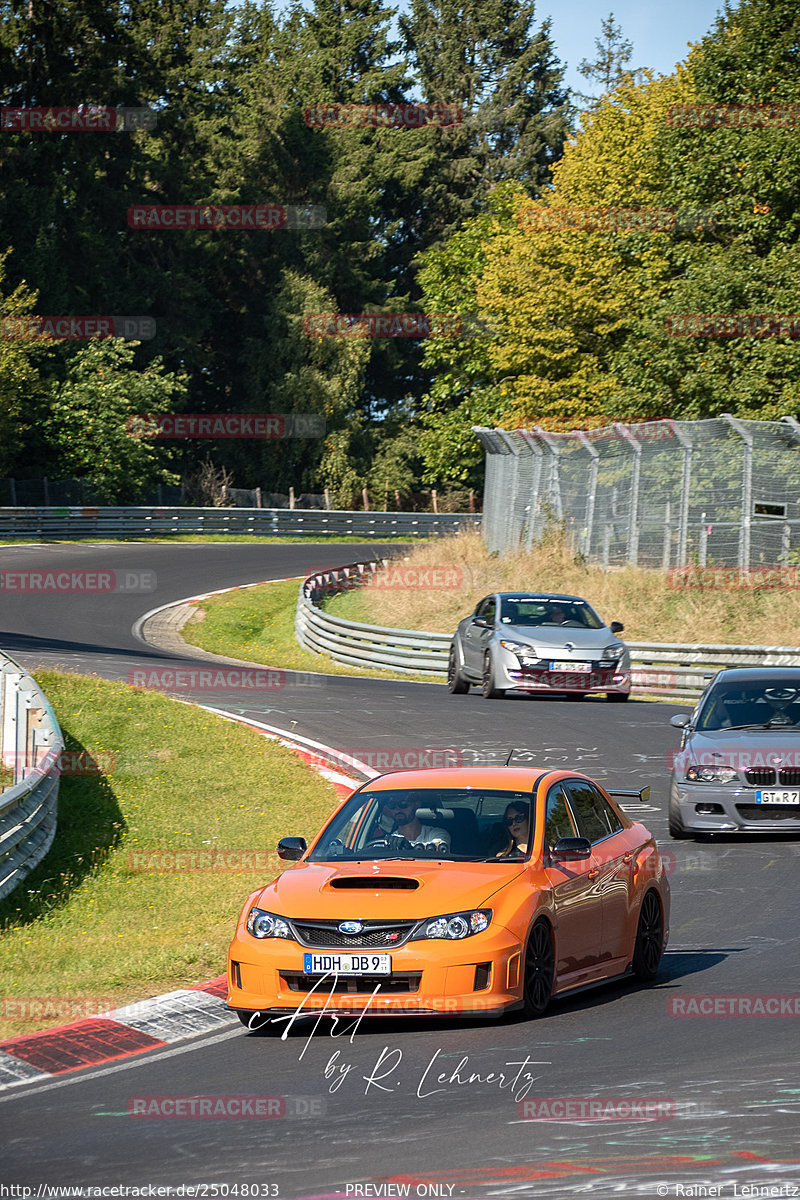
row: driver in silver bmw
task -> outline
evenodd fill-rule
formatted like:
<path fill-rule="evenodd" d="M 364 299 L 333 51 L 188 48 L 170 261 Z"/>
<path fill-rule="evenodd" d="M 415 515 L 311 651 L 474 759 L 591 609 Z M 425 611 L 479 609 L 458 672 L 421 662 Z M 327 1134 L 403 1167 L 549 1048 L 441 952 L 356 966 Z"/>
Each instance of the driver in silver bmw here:
<path fill-rule="evenodd" d="M 399 834 L 413 845 L 443 845 L 446 850 L 450 849 L 450 834 L 445 828 L 421 824 L 417 816 L 417 803 L 408 798 L 400 798 L 388 797 L 381 806 L 380 826 L 388 832 Z"/>

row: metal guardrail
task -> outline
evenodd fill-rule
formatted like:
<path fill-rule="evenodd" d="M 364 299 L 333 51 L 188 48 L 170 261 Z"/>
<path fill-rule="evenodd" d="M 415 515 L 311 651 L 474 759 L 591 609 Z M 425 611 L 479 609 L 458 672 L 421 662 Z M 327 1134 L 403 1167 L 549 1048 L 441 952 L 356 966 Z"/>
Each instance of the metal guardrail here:
<path fill-rule="evenodd" d="M 389 669 L 404 674 L 420 674 L 445 679 L 451 635 L 414 630 L 391 628 L 349 621 L 327 613 L 316 603 L 330 595 L 361 585 L 388 560 L 352 564 L 340 569 L 320 572 L 307 578 L 300 587 L 295 622 L 296 636 L 301 645 L 312 651 L 329 655 L 334 661 L 354 666 Z M 728 666 L 800 666 L 800 647 L 749 646 L 718 644 L 667 644 L 643 642 L 627 642 L 632 658 L 632 694 L 684 701 L 694 702 L 717 671 Z"/>
<path fill-rule="evenodd" d="M 181 534 L 248 534 L 275 537 L 314 537 L 329 535 L 349 535 L 378 540 L 393 536 L 411 537 L 451 535 L 463 527 L 480 529 L 481 514 L 406 512 L 375 512 L 305 509 L 146 507 L 75 507 L 0 507 L 0 539 L 27 538 L 79 539 L 100 537 L 135 538 Z"/>
<path fill-rule="evenodd" d="M 41 860 L 50 848 L 56 831 L 60 760 L 64 745 L 60 727 L 50 704 L 33 677 L 12 659 L 0 653 L 0 780 L 9 777 L 9 783 L 0 790 L 0 898 L 12 891 Z"/>

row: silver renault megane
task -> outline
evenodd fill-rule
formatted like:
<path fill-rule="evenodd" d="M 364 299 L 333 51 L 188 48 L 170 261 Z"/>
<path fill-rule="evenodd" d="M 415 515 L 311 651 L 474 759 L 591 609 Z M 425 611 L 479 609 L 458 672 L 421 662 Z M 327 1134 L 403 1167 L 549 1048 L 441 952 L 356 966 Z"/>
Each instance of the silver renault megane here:
<path fill-rule="evenodd" d="M 480 601 L 471 615 L 460 622 L 449 649 L 448 688 L 452 694 L 465 694 L 472 684 L 479 685 L 486 699 L 502 697 L 507 690 L 543 693 L 565 693 L 577 700 L 593 692 L 605 692 L 609 701 L 627 702 L 631 688 L 631 666 L 628 648 L 616 635 L 623 631 L 623 625 L 613 620 L 609 627 L 586 600 L 580 597 L 547 593 L 493 593 Z"/>

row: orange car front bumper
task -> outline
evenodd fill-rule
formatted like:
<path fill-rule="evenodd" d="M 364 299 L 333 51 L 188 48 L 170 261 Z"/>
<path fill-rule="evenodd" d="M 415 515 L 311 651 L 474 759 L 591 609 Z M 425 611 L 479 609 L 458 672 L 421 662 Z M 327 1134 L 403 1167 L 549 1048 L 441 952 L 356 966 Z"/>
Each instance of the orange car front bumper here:
<path fill-rule="evenodd" d="M 241 1012 L 297 1012 L 357 1013 L 366 1010 L 371 1015 L 497 1015 L 520 1004 L 522 999 L 521 950 L 520 940 L 503 927 L 495 926 L 478 935 L 455 942 L 442 939 L 410 942 L 391 952 L 391 975 L 365 978 L 351 976 L 305 977 L 303 956 L 312 951 L 284 938 L 259 941 L 248 934 L 237 934 L 230 946 L 228 962 L 228 1007 Z M 315 954 L 333 952 L 315 950 Z"/>

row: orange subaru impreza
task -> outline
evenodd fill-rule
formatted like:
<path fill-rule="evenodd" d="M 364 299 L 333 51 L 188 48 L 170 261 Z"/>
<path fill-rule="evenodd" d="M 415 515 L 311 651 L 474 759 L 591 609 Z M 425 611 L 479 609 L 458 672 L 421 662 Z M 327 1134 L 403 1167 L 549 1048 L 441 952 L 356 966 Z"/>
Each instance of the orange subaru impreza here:
<path fill-rule="evenodd" d="M 553 996 L 630 973 L 642 980 L 654 979 L 668 938 L 670 888 L 655 842 L 643 824 L 629 818 L 613 797 L 645 798 L 650 790 L 609 792 L 583 774 L 574 771 L 503 767 L 417 770 L 389 773 L 357 787 L 307 848 L 303 838 L 286 837 L 278 845 L 279 856 L 295 861 L 275 880 L 247 898 L 228 954 L 228 1007 L 253 1029 L 273 1016 L 329 1014 L 495 1016 L 517 1008 L 533 1018 L 544 1012 Z"/>

